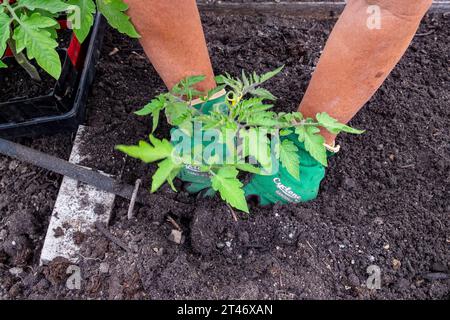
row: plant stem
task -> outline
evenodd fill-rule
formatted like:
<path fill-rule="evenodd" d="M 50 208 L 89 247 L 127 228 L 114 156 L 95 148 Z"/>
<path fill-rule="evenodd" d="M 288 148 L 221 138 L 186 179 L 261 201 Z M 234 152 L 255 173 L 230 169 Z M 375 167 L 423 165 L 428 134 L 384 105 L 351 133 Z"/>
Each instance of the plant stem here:
<path fill-rule="evenodd" d="M 29 75 L 32 79 L 38 81 L 42 81 L 37 69 L 34 65 L 32 65 L 23 52 L 18 53 L 16 49 L 15 43 L 11 35 L 11 38 L 7 42 L 15 58 L 18 63 Z M 4 0 L 3 4 L 10 13 L 14 21 L 15 20 L 20 24 L 22 23 L 17 15 L 15 10 L 16 10 L 22 7 L 19 5 L 14 8 L 9 4 L 9 1 Z"/>
<path fill-rule="evenodd" d="M 42 81 L 38 71 L 34 65 L 32 65 L 23 52 L 18 53 L 16 49 L 15 43 L 12 39 L 8 39 L 8 44 L 17 62 L 29 75 L 32 79 L 38 81 Z"/>

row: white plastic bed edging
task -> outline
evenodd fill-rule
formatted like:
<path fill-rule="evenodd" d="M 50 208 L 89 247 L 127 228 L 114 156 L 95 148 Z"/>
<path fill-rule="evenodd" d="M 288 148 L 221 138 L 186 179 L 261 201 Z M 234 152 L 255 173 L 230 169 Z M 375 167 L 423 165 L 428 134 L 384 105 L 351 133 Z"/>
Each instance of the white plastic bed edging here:
<path fill-rule="evenodd" d="M 79 253 L 80 247 L 74 242 L 74 236 L 79 232 L 84 234 L 88 231 L 94 229 L 96 222 L 108 223 L 115 199 L 115 195 L 106 192 L 64 176 L 51 217 L 40 259 L 41 264 L 47 263 L 58 257 L 63 257 L 73 263 L 77 263 L 80 257 Z M 87 127 L 80 126 L 77 133 L 69 161 L 75 164 L 80 164 L 84 159 L 80 152 L 84 143 L 89 143 L 84 138 L 88 129 Z"/>

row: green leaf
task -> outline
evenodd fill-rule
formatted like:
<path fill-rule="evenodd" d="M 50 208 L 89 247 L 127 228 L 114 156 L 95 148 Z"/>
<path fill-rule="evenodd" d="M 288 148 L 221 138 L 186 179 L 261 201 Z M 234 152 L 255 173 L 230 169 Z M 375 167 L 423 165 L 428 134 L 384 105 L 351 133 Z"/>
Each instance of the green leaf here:
<path fill-rule="evenodd" d="M 215 79 L 216 84 L 221 85 L 225 85 L 225 81 L 226 77 L 225 75 L 217 75 L 219 76 L 215 76 L 214 81 Z"/>
<path fill-rule="evenodd" d="M 9 16 L 5 13 L 0 11 L 0 58 L 2 58 L 6 50 L 7 46 L 7 42 L 10 36 L 10 24 L 11 20 Z"/>
<path fill-rule="evenodd" d="M 145 116 L 151 114 L 152 114 L 152 118 L 153 124 L 152 129 L 152 133 L 155 133 L 154 132 L 158 126 L 159 120 L 160 111 L 165 107 L 165 97 L 164 95 L 160 95 L 160 96 L 154 99 L 148 104 L 141 109 L 135 112 L 135 114 L 141 116 Z"/>
<path fill-rule="evenodd" d="M 189 111 L 187 103 L 183 102 L 176 102 L 167 105 L 165 110 L 167 119 L 170 125 L 177 126 L 186 121 L 191 115 L 190 111 Z"/>
<path fill-rule="evenodd" d="M 115 28 L 120 32 L 128 35 L 133 38 L 139 38 L 140 36 L 134 27 L 130 20 L 130 17 L 123 13 L 128 10 L 128 5 L 123 2 L 123 0 L 97 0 L 97 5 L 98 9 L 105 17 L 110 25 Z"/>
<path fill-rule="evenodd" d="M 281 130 L 280 131 L 280 136 L 287 136 L 293 133 L 293 131 L 289 129 L 283 129 Z"/>
<path fill-rule="evenodd" d="M 364 130 L 358 130 L 346 125 L 339 122 L 335 119 L 328 115 L 328 114 L 324 112 L 322 113 L 318 113 L 316 116 L 317 122 L 318 120 L 319 125 L 325 128 L 330 132 L 334 134 L 338 134 L 341 132 L 345 132 L 355 134 L 361 134 L 365 132 Z"/>
<path fill-rule="evenodd" d="M 141 109 L 135 112 L 135 114 L 141 116 L 145 116 L 155 112 L 155 110 L 164 108 L 165 103 L 165 99 L 164 95 L 161 95 L 156 98 L 151 100 L 151 102 L 146 105 Z"/>
<path fill-rule="evenodd" d="M 275 118 L 276 114 L 274 112 L 266 111 L 262 111 L 264 112 L 259 112 L 255 113 L 248 117 L 247 122 L 248 125 L 260 126 L 267 127 L 271 127 L 275 126 L 279 123 L 277 119 Z"/>
<path fill-rule="evenodd" d="M 177 191 L 174 185 L 173 181 L 177 176 L 181 170 L 182 170 L 183 166 L 178 166 L 173 169 L 167 178 L 167 181 L 173 191 L 177 192 Z"/>
<path fill-rule="evenodd" d="M 238 171 L 235 167 L 222 167 L 216 174 L 212 176 L 211 180 L 212 184 L 212 188 L 220 193 L 221 198 L 235 208 L 236 208 L 249 214 L 249 211 L 244 192 L 242 188 L 243 184 L 237 179 Z"/>
<path fill-rule="evenodd" d="M 280 145 L 280 160 L 283 167 L 287 169 L 288 173 L 292 175 L 295 179 L 300 180 L 299 169 L 300 165 L 300 161 L 298 153 L 299 150 L 292 140 L 285 139 Z"/>
<path fill-rule="evenodd" d="M 159 140 L 151 135 L 149 136 L 151 144 L 145 141 L 140 141 L 138 145 L 134 146 L 118 145 L 116 149 L 134 158 L 139 159 L 146 163 L 150 163 L 166 158 L 170 157 L 172 153 L 173 147 L 170 142 L 165 139 Z"/>
<path fill-rule="evenodd" d="M 70 21 L 77 39 L 82 43 L 86 40 L 94 23 L 94 15 L 96 11 L 96 5 L 94 0 L 69 0 L 66 2 L 70 5 L 77 6 L 80 11 L 80 16 L 77 16 L 75 9 L 67 17 L 68 21 Z M 76 19 L 80 19 L 80 21 L 76 21 Z M 74 27 L 78 26 L 78 28 Z"/>
<path fill-rule="evenodd" d="M 241 131 L 242 142 L 243 144 L 242 156 L 245 157 L 249 156 L 254 158 L 266 171 L 271 171 L 272 167 L 272 161 L 270 151 L 270 141 L 266 135 L 261 133 L 260 131 L 254 128 L 250 128 L 249 130 L 245 131 Z"/>
<path fill-rule="evenodd" d="M 46 31 L 50 33 L 50 37 L 55 40 L 57 41 L 58 38 L 57 27 L 59 27 L 59 25 L 55 25 L 55 26 L 44 29 Z"/>
<path fill-rule="evenodd" d="M 224 85 L 220 85 L 208 91 L 207 96 L 205 101 L 208 101 L 211 97 L 217 93 L 218 93 L 224 89 L 225 87 Z"/>
<path fill-rule="evenodd" d="M 234 79 L 227 73 L 224 74 L 226 75 L 220 75 L 215 77 L 215 80 L 218 85 L 225 85 L 230 87 L 236 91 L 237 92 L 241 91 L 243 89 L 243 85 L 242 81 Z"/>
<path fill-rule="evenodd" d="M 239 105 L 240 110 L 239 114 L 239 118 L 241 121 L 252 115 L 256 113 L 260 113 L 261 111 L 265 111 L 270 109 L 274 106 L 271 104 L 264 104 L 263 102 L 263 98 L 257 97 L 251 97 L 251 98 L 241 101 Z"/>
<path fill-rule="evenodd" d="M 283 70 L 284 66 L 284 65 L 272 71 L 266 73 L 260 76 L 260 81 L 258 82 L 262 83 L 270 79 L 275 76 Z"/>
<path fill-rule="evenodd" d="M 4 62 L 0 60 L 0 68 L 7 68 L 8 67 Z"/>
<path fill-rule="evenodd" d="M 177 173 L 178 173 L 182 166 L 173 162 L 172 158 L 168 158 L 158 163 L 158 168 L 152 178 L 152 184 L 151 191 L 152 193 L 158 190 L 161 185 L 166 181 L 168 181 L 172 188 L 175 189 L 173 185 L 173 180 Z"/>
<path fill-rule="evenodd" d="M 190 87 L 205 80 L 206 78 L 206 76 L 202 75 L 195 75 L 197 76 L 192 76 L 188 77 L 185 79 L 187 88 L 188 87 Z"/>
<path fill-rule="evenodd" d="M 69 5 L 60 0 L 44 0 L 46 1 L 40 0 L 19 0 L 18 3 L 19 6 L 23 6 L 32 11 L 36 9 L 40 9 L 48 11 L 52 13 L 56 13 L 66 11 L 69 7 Z"/>
<path fill-rule="evenodd" d="M 261 169 L 257 167 L 247 163 L 243 163 L 241 164 L 237 164 L 236 167 L 239 170 L 248 172 L 256 174 L 260 174 L 261 173 Z"/>
<path fill-rule="evenodd" d="M 296 128 L 296 133 L 298 134 L 298 138 L 300 142 L 304 142 L 305 149 L 309 152 L 311 156 L 324 166 L 327 166 L 327 156 L 326 149 L 324 145 L 325 140 L 323 136 L 319 134 L 320 130 L 319 128 L 312 126 L 300 126 Z"/>
<path fill-rule="evenodd" d="M 20 24 L 15 28 L 13 38 L 16 42 L 16 48 L 17 52 L 22 52 L 26 47 L 27 51 L 27 55 L 29 59 L 36 59 L 37 63 L 49 74 L 56 79 L 59 79 L 61 72 L 61 65 L 60 58 L 55 48 L 58 48 L 58 42 L 52 38 L 52 34 L 44 29 L 54 27 L 58 25 L 57 21 L 49 17 L 45 17 L 38 13 L 34 13 L 29 17 L 23 14 L 20 18 Z"/>
<path fill-rule="evenodd" d="M 242 72 L 242 80 L 245 87 L 246 87 L 250 86 L 250 82 L 246 75 L 245 71 L 243 69 Z"/>
<path fill-rule="evenodd" d="M 267 100 L 275 101 L 277 98 L 271 93 L 267 90 L 263 88 L 257 88 L 255 89 L 250 91 L 250 94 L 260 97 Z"/>

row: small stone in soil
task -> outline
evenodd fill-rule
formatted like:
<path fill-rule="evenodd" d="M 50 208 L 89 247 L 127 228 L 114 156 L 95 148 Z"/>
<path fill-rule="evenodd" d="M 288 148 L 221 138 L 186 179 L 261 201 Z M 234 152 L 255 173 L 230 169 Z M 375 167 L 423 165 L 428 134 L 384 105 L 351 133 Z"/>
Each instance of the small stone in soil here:
<path fill-rule="evenodd" d="M 6 239 L 7 235 L 7 231 L 4 229 L 0 231 L 0 241 L 4 241 Z"/>
<path fill-rule="evenodd" d="M 182 232 L 178 230 L 174 229 L 171 232 L 171 233 L 168 238 L 169 238 L 169 240 L 177 244 L 181 244 L 182 242 Z"/>
<path fill-rule="evenodd" d="M 394 258 L 392 261 L 392 265 L 394 270 L 398 270 L 401 266 L 401 262 L 399 260 Z"/>
<path fill-rule="evenodd" d="M 15 275 L 13 276 L 17 276 L 21 274 L 22 272 L 23 274 L 23 269 L 19 267 L 14 267 L 10 269 L 9 270 L 10 274 Z"/>
<path fill-rule="evenodd" d="M 216 245 L 217 248 L 220 249 L 224 248 L 225 246 L 225 244 L 221 242 L 218 242 Z"/>
<path fill-rule="evenodd" d="M 375 224 L 382 225 L 384 222 L 382 218 L 380 217 L 376 217 L 374 220 L 374 222 Z"/>
<path fill-rule="evenodd" d="M 108 273 L 109 271 L 110 266 L 109 265 L 107 262 L 103 262 L 101 263 L 100 264 L 99 269 L 100 273 Z"/>

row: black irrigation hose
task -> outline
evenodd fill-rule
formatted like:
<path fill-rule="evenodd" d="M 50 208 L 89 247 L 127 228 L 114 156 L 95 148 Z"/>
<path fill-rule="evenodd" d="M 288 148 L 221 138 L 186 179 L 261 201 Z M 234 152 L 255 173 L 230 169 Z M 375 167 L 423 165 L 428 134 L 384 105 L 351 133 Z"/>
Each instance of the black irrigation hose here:
<path fill-rule="evenodd" d="M 0 154 L 14 158 L 56 173 L 93 186 L 104 191 L 111 193 L 131 201 L 135 187 L 131 185 L 125 184 L 118 181 L 95 170 L 77 165 L 64 160 L 1 138 L 0 139 Z M 141 189 L 136 198 L 136 202 L 150 206 L 158 205 L 161 207 L 162 203 L 173 211 L 181 211 L 173 213 L 185 213 L 191 209 L 192 206 L 154 194 L 150 194 L 149 191 Z"/>

